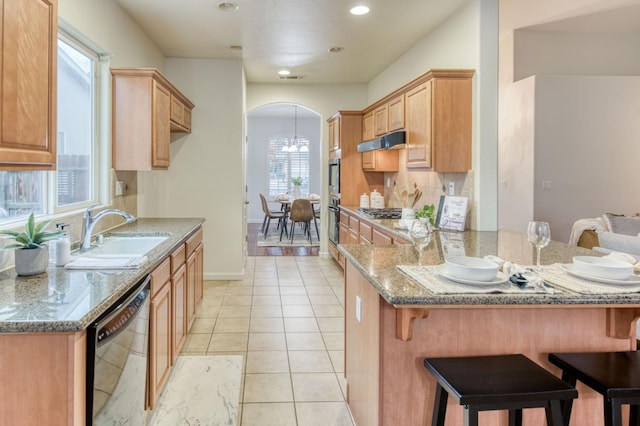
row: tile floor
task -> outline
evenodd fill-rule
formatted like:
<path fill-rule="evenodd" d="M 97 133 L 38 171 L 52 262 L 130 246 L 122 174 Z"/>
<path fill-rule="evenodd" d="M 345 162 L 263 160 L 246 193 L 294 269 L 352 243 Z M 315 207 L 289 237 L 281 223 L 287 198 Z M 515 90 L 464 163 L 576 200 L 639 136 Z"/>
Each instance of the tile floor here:
<path fill-rule="evenodd" d="M 318 257 L 275 257 L 261 256 L 248 258 L 247 273 L 242 281 L 206 281 L 204 299 L 191 332 L 183 349 L 182 354 L 239 354 L 244 356 L 244 370 L 239 409 L 239 425 L 318 426 L 353 426 L 345 401 L 344 362 L 344 295 L 342 270 L 332 260 Z"/>

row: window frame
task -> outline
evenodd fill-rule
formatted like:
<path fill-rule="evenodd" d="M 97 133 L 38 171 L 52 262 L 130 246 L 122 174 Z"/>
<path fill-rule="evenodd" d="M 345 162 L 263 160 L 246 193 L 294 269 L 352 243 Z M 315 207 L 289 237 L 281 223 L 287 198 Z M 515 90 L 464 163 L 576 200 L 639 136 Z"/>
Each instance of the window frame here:
<path fill-rule="evenodd" d="M 298 136 L 285 136 L 273 135 L 267 139 L 266 148 L 267 146 L 267 164 L 266 177 L 267 185 L 266 192 L 270 198 L 277 194 L 272 194 L 271 179 L 271 156 L 273 144 L 284 143 L 289 146 L 295 144 L 298 146 L 306 145 L 308 149 L 312 143 L 306 138 Z M 287 153 L 287 175 L 288 175 L 285 192 L 292 193 L 294 186 L 290 179 L 297 176 L 289 176 L 293 163 L 291 158 L 291 154 L 298 154 L 301 152 L 299 151 Z M 310 189 L 311 169 L 311 155 L 309 151 L 307 151 L 306 165 L 307 173 L 305 177 L 306 181 L 303 186 L 308 190 Z M 298 158 L 298 164 L 304 163 Z M 280 191 L 281 187 L 277 189 Z"/>

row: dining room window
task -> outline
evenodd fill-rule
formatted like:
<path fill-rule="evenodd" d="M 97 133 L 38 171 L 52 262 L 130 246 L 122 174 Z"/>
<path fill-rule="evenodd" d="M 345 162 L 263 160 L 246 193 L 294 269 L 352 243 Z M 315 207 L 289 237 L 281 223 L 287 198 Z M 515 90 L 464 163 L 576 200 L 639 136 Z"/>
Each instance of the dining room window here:
<path fill-rule="evenodd" d="M 309 193 L 309 173 L 310 169 L 309 154 L 309 140 L 298 137 L 276 137 L 269 140 L 269 156 L 268 181 L 269 186 L 268 191 L 270 196 L 285 193 L 293 193 L 293 185 L 292 178 L 302 178 L 302 183 L 300 187 L 300 193 L 305 194 Z"/>

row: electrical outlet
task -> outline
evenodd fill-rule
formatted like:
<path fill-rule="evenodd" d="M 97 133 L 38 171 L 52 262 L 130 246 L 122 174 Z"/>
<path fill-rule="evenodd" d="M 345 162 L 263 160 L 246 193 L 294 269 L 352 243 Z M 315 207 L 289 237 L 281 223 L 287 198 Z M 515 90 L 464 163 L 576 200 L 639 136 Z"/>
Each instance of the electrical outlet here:
<path fill-rule="evenodd" d="M 361 322 L 362 311 L 362 307 L 361 298 L 358 296 L 356 296 L 356 307 L 355 311 L 356 315 L 356 318 L 358 322 Z"/>
<path fill-rule="evenodd" d="M 122 196 L 124 191 L 124 182 L 122 181 L 116 181 L 115 188 L 115 196 Z"/>
<path fill-rule="evenodd" d="M 451 181 L 450 183 L 449 181 L 449 195 L 453 196 L 454 194 L 455 196 L 455 182 Z"/>

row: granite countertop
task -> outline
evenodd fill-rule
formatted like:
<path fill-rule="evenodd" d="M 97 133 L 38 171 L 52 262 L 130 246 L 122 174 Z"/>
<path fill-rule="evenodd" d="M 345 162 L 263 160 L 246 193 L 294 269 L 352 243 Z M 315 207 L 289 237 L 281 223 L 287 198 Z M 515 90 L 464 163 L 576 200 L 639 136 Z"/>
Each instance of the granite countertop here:
<path fill-rule="evenodd" d="M 205 221 L 201 218 L 139 218 L 135 222 L 114 228 L 108 234 L 126 233 L 124 234 L 165 235 L 169 237 L 147 254 L 147 260 L 140 268 L 133 270 L 112 270 L 108 271 L 88 270 L 69 270 L 51 265 L 45 273 L 29 277 L 18 277 L 13 268 L 0 272 L 0 333 L 53 332 L 76 332 L 84 329 L 123 295 L 149 273 L 195 230 Z"/>
<path fill-rule="evenodd" d="M 550 294 L 511 294 L 456 294 L 436 295 L 428 291 L 396 269 L 396 265 L 416 265 L 418 256 L 413 246 L 409 245 L 338 245 L 339 250 L 371 284 L 386 301 L 394 306 L 411 305 L 453 305 L 457 306 L 470 305 L 621 305 L 640 304 L 640 293 L 624 294 L 590 295 L 578 294 L 562 288 L 562 293 Z M 445 256 L 457 254 L 480 257 L 487 255 L 496 255 L 505 260 L 522 265 L 531 265 L 535 263 L 535 251 L 528 243 L 525 234 L 504 230 L 493 232 L 483 231 L 448 232 L 442 231 L 434 231 L 431 244 L 424 250 L 423 261 L 424 265 L 438 265 L 444 262 Z M 542 249 L 541 265 L 556 263 L 571 263 L 574 255 L 600 255 L 590 250 L 553 241 L 547 247 Z"/>

